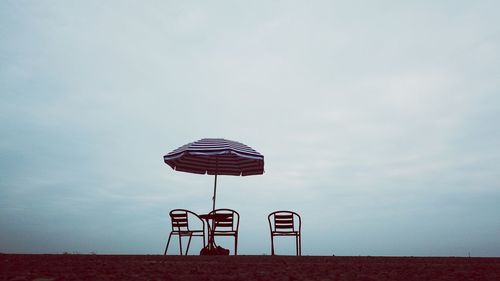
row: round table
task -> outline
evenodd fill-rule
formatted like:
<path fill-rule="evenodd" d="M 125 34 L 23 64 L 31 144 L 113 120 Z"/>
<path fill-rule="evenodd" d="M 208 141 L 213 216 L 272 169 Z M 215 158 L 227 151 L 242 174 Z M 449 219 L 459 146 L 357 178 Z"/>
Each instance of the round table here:
<path fill-rule="evenodd" d="M 203 214 L 198 216 L 203 219 L 207 222 L 208 232 L 208 244 L 203 248 L 207 249 L 208 254 L 218 255 L 219 254 L 223 255 L 222 254 L 226 255 L 226 253 L 217 253 L 218 246 L 216 245 L 215 240 L 215 234 L 214 236 L 215 226 L 217 221 L 222 221 L 232 215 L 230 214 L 211 213 L 207 214 Z M 229 254 L 229 250 L 227 250 L 227 254 Z M 211 221 L 212 223 L 209 222 Z M 203 253 L 203 249 L 202 250 Z"/>

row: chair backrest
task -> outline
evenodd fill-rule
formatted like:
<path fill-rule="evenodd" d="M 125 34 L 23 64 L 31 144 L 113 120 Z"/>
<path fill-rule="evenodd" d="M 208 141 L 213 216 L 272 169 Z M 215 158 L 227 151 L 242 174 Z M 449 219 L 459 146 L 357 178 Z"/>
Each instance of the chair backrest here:
<path fill-rule="evenodd" d="M 211 210 L 210 214 L 226 214 L 227 216 L 226 218 L 215 221 L 215 231 L 238 231 L 239 225 L 239 214 L 237 211 L 230 209 L 217 209 L 212 211 Z"/>
<path fill-rule="evenodd" d="M 189 215 L 192 215 L 200 220 L 203 224 L 203 229 L 204 227 L 204 221 L 195 213 L 189 210 L 183 209 L 173 209 L 175 210 L 171 210 L 169 214 L 171 218 L 172 227 L 172 231 L 189 231 Z"/>
<path fill-rule="evenodd" d="M 276 211 L 269 214 L 268 218 L 270 230 L 276 232 L 281 232 L 285 233 L 290 232 L 299 232 L 300 234 L 301 228 L 301 216 L 296 213 L 292 211 L 280 210 L 282 211 Z"/>

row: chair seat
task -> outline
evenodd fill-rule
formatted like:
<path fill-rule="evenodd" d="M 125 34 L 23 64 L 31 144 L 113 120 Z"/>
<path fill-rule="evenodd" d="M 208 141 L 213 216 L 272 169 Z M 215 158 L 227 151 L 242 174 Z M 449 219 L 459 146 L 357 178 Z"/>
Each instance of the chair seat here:
<path fill-rule="evenodd" d="M 296 236 L 300 235 L 300 232 L 298 231 L 272 231 L 272 235 L 277 236 Z"/>
<path fill-rule="evenodd" d="M 219 236 L 223 236 L 225 235 L 230 236 L 237 235 L 237 231 L 213 231 L 214 235 Z"/>
<path fill-rule="evenodd" d="M 196 232 L 200 232 L 198 231 L 172 231 L 172 234 L 177 235 L 192 235 Z"/>
<path fill-rule="evenodd" d="M 192 233 L 192 235 L 196 235 L 195 236 L 200 234 L 204 234 L 204 230 L 190 230 L 188 231 Z"/>

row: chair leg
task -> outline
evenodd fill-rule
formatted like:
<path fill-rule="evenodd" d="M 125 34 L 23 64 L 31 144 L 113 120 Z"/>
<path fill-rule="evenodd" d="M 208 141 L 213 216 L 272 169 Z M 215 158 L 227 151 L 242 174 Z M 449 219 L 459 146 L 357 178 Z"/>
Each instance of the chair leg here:
<path fill-rule="evenodd" d="M 179 235 L 179 240 L 180 252 L 181 257 L 183 255 L 182 250 L 182 238 L 181 240 L 182 235 L 179 233 L 178 237 Z"/>
<path fill-rule="evenodd" d="M 235 255 L 234 253 L 235 257 L 237 254 L 237 249 L 238 235 L 235 235 L 235 247 L 234 245 L 235 249 L 234 247 L 235 251 Z"/>
<path fill-rule="evenodd" d="M 166 247 L 164 253 L 165 256 L 167 253 L 168 248 L 172 234 L 172 232 L 171 232 L 168 239 Z"/>
<path fill-rule="evenodd" d="M 299 233 L 298 237 L 299 241 L 299 256 L 301 256 L 301 236 Z"/>
<path fill-rule="evenodd" d="M 299 256 L 299 248 L 298 237 L 299 237 L 297 234 L 295 241 L 296 239 L 295 243 L 296 241 L 296 255 Z"/>
<path fill-rule="evenodd" d="M 275 255 L 274 248 L 274 243 L 273 239 L 274 237 L 271 233 L 271 255 Z"/>
<path fill-rule="evenodd" d="M 192 234 L 188 236 L 190 237 L 189 238 L 187 248 L 185 254 L 186 255 L 188 255 L 188 252 L 190 244 L 192 238 Z"/>

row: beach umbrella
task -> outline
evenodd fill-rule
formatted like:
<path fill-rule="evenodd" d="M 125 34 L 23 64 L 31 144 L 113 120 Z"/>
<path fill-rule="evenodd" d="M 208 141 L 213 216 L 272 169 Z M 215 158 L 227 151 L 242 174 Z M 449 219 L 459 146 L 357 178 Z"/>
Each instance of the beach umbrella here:
<path fill-rule="evenodd" d="M 245 176 L 264 174 L 264 156 L 248 146 L 238 142 L 219 138 L 206 138 L 184 145 L 165 155 L 164 156 L 164 162 L 177 171 L 199 174 L 215 175 L 214 183 L 213 204 L 213 210 L 215 210 L 216 193 L 217 185 L 217 176 L 222 175 Z"/>

